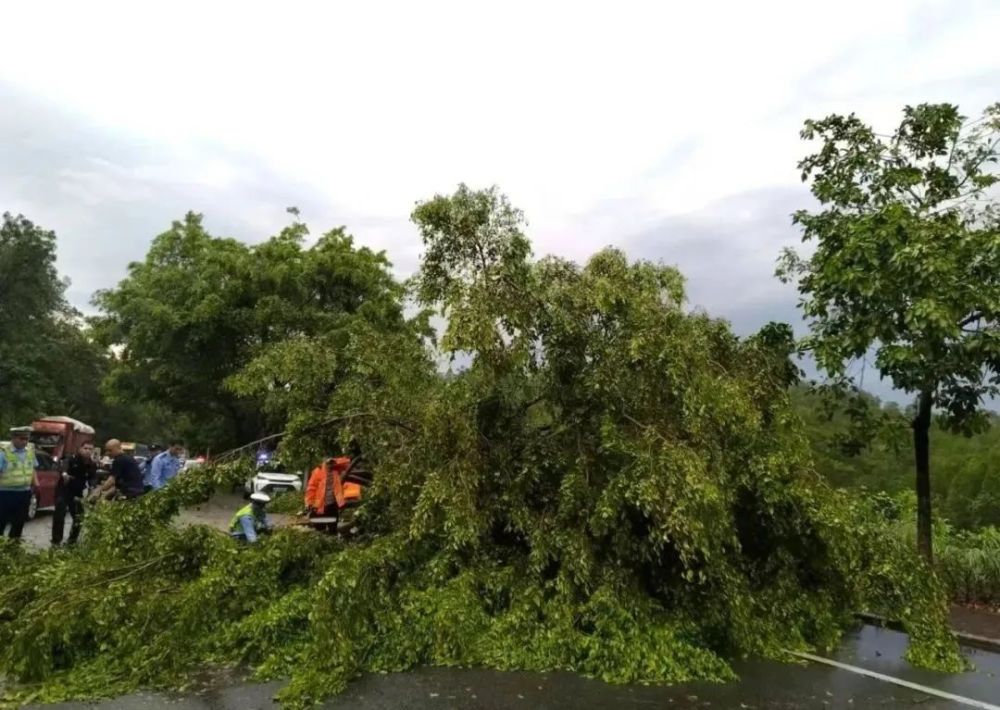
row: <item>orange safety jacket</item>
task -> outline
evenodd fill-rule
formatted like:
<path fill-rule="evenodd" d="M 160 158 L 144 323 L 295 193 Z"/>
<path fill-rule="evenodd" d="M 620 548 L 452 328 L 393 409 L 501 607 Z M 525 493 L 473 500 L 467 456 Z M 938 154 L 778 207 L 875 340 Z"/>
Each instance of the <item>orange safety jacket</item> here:
<path fill-rule="evenodd" d="M 305 496 L 305 505 L 321 513 L 326 513 L 326 499 L 327 475 L 333 475 L 333 491 L 338 508 L 343 508 L 348 502 L 361 500 L 361 485 L 351 482 L 345 482 L 341 479 L 350 467 L 351 459 L 347 457 L 328 459 L 318 466 L 310 473 Z"/>

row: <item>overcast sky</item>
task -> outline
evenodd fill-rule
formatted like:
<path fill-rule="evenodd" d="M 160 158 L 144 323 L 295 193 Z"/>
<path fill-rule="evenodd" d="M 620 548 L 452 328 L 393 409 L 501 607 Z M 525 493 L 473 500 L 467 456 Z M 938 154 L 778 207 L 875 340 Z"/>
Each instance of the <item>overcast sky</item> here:
<path fill-rule="evenodd" d="M 478 188 L 497 183 L 527 214 L 536 254 L 554 253 L 582 260 L 602 245 L 616 244 L 631 255 L 678 265 L 688 277 L 690 302 L 730 320 L 744 334 L 772 319 L 795 320 L 795 292 L 772 278 L 779 248 L 799 241 L 788 214 L 810 202 L 794 165 L 807 149 L 797 136 L 804 118 L 852 111 L 888 130 L 906 103 L 950 100 L 972 115 L 1000 97 L 1000 3 L 995 0 L 819 2 L 528 2 L 194 3 L 176 2 L 37 2 L 6 5 L 0 55 L 0 209 L 22 213 L 59 234 L 60 269 L 71 278 L 70 299 L 84 310 L 94 290 L 115 284 L 130 261 L 142 259 L 152 238 L 189 209 L 204 213 L 210 231 L 248 241 L 263 240 L 287 222 L 286 206 L 297 205 L 315 233 L 343 223 L 364 244 L 387 251 L 401 276 L 415 269 L 421 245 L 407 218 L 416 200 L 451 191 L 462 181 Z"/>

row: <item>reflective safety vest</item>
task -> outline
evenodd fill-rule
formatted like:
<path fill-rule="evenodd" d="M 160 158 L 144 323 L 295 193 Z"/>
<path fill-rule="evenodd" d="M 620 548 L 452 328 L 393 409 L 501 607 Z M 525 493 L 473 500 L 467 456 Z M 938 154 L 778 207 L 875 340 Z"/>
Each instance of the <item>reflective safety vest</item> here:
<path fill-rule="evenodd" d="M 29 443 L 26 447 L 23 459 L 15 453 L 12 444 L 2 446 L 2 454 L 6 460 L 6 468 L 0 476 L 0 489 L 19 489 L 30 488 L 33 482 L 37 459 L 33 445 Z"/>
<path fill-rule="evenodd" d="M 239 519 L 248 516 L 253 517 L 255 529 L 259 529 L 264 524 L 263 513 L 259 516 L 256 514 L 251 503 L 238 510 L 234 515 L 231 521 L 230 528 L 230 532 L 242 532 L 242 526 Z"/>
<path fill-rule="evenodd" d="M 311 472 L 307 485 L 305 499 L 305 505 L 315 510 L 330 513 L 334 510 L 327 511 L 326 497 L 328 485 L 332 483 L 335 505 L 339 508 L 343 508 L 347 502 L 360 500 L 362 496 L 361 486 L 356 483 L 343 481 L 342 476 L 350 469 L 351 459 L 346 457 L 332 458 L 321 464 Z"/>

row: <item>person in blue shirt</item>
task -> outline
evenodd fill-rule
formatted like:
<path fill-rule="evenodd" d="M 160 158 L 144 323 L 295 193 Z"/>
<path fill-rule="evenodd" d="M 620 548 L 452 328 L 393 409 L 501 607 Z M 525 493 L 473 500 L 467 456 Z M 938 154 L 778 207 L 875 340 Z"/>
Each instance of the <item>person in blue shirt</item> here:
<path fill-rule="evenodd" d="M 160 489 L 176 476 L 182 466 L 181 455 L 184 450 L 184 443 L 175 440 L 169 445 L 168 449 L 158 454 L 150 461 L 145 483 L 154 491 Z"/>
<path fill-rule="evenodd" d="M 257 492 L 250 496 L 250 503 L 237 511 L 232 518 L 230 525 L 230 536 L 240 540 L 244 540 L 248 543 L 255 543 L 258 539 L 259 534 L 272 531 L 272 526 L 266 514 L 266 506 L 271 500 L 267 494 Z"/>
<path fill-rule="evenodd" d="M 160 453 L 165 450 L 162 446 L 155 443 L 149 444 L 149 451 L 148 455 L 140 464 L 140 469 L 143 475 L 144 491 L 148 492 L 153 489 L 149 482 L 150 477 L 152 460 Z"/>
<path fill-rule="evenodd" d="M 31 430 L 30 426 L 11 429 L 11 442 L 0 447 L 0 537 L 9 526 L 9 538 L 21 539 L 23 527 L 28 517 L 34 473 L 39 464 L 33 445 L 29 442 Z"/>

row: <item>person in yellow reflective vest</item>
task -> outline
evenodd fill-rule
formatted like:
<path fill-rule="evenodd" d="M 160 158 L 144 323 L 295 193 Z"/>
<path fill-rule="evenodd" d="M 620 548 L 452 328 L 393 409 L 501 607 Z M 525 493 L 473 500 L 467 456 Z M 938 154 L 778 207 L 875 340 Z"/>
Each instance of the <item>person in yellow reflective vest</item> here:
<path fill-rule="evenodd" d="M 230 525 L 230 535 L 237 539 L 244 540 L 249 543 L 255 543 L 261 533 L 271 532 L 272 526 L 266 514 L 266 507 L 271 499 L 266 493 L 255 493 L 250 496 L 251 502 L 237 511 L 232 518 Z"/>
<path fill-rule="evenodd" d="M 24 524 L 27 520 L 31 497 L 31 491 L 38 462 L 33 445 L 29 442 L 31 430 L 30 426 L 11 429 L 11 443 L 3 444 L 0 450 L 0 537 L 9 528 L 9 538 L 20 540 Z"/>

